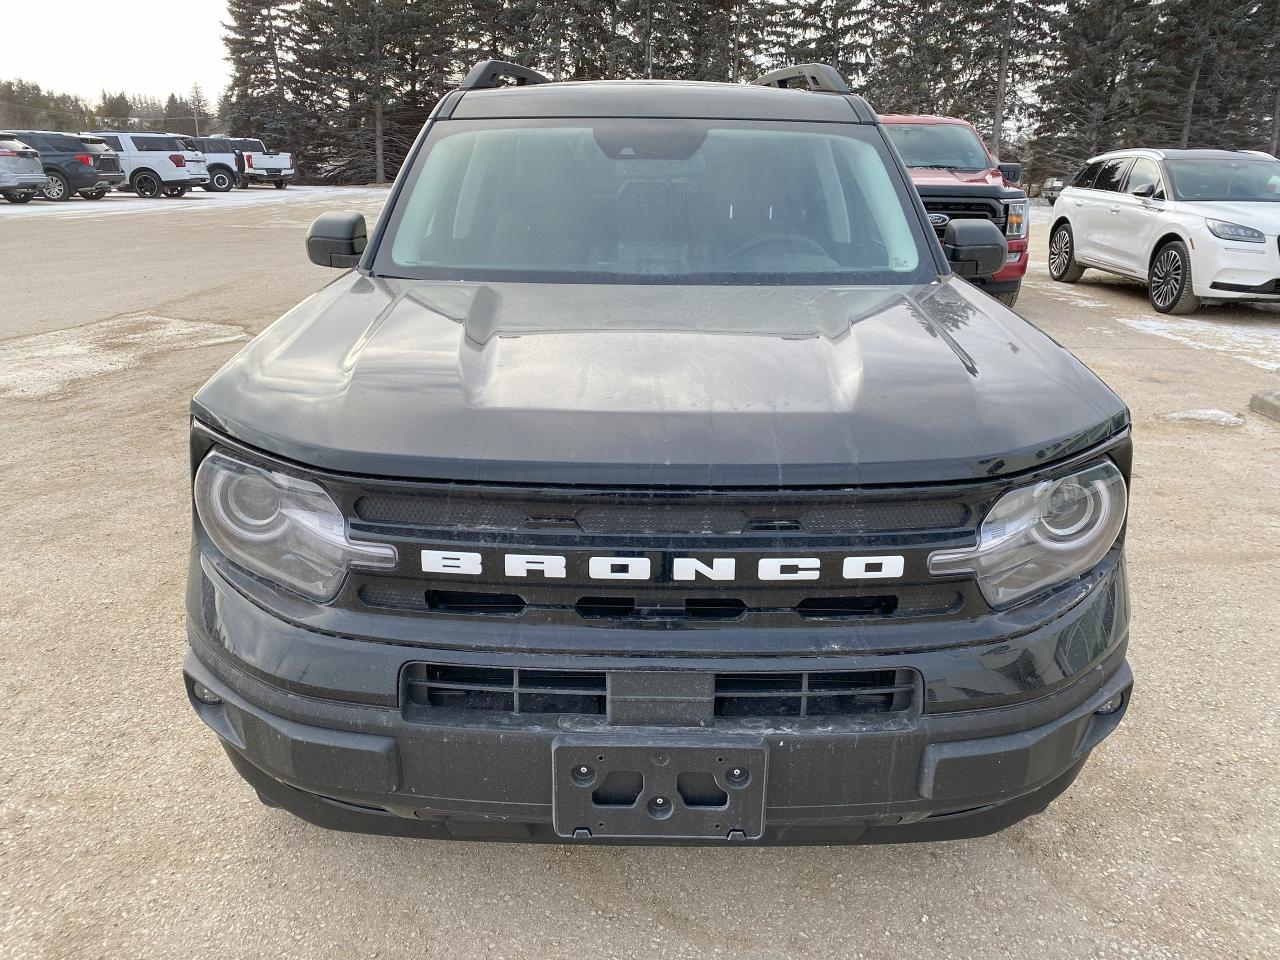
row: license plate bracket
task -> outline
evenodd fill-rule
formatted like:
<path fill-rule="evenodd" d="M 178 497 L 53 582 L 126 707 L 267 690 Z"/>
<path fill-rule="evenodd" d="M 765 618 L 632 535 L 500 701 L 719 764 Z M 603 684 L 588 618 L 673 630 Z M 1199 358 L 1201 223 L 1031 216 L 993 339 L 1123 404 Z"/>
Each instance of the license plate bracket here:
<path fill-rule="evenodd" d="M 720 737 L 708 743 L 704 736 L 635 732 L 624 735 L 559 735 L 552 744 L 554 829 L 559 836 L 572 839 L 629 838 L 716 840 L 760 839 L 763 831 L 768 752 L 762 737 Z"/>

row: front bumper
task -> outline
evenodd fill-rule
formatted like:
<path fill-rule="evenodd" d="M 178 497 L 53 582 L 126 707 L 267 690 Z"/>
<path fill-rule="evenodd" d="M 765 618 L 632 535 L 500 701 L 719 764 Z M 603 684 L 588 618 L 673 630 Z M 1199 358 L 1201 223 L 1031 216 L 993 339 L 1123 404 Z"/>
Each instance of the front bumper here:
<path fill-rule="evenodd" d="M 1280 302 L 1280 237 L 1267 235 L 1262 243 L 1225 241 L 1212 235 L 1206 228 L 1192 233 L 1192 268 L 1193 292 L 1200 298 L 1222 300 L 1244 300 Z"/>
<path fill-rule="evenodd" d="M 235 589 L 199 552 L 193 552 L 188 592 L 189 653 L 184 669 L 187 692 L 199 717 L 217 733 L 236 768 L 266 801 L 322 826 L 373 833 L 444 838 L 601 842 L 602 837 L 570 833 L 555 822 L 553 751 L 567 739 L 659 746 L 676 733 L 684 743 L 753 741 L 768 754 L 762 828 L 747 843 L 893 842 L 984 836 L 1038 811 L 1070 784 L 1090 750 L 1117 726 L 1127 706 L 1133 678 L 1125 660 L 1128 608 L 1123 561 L 1118 559 L 1062 614 L 1032 630 L 941 649 L 810 658 L 518 655 L 450 647 L 442 632 L 435 644 L 376 643 L 318 633 L 266 613 Z M 896 669 L 918 676 L 914 710 L 889 716 L 794 719 L 717 718 L 698 727 L 661 720 L 661 704 L 691 676 L 724 669 L 795 670 Z M 641 712 L 632 724 L 598 716 L 410 711 L 402 690 L 404 665 L 425 660 L 463 665 L 582 669 L 586 663 L 609 672 L 611 691 L 640 675 L 658 713 Z M 692 839 L 673 835 L 607 839 L 603 842 L 709 842 L 730 837 Z M 215 704 L 196 699 L 195 684 L 219 698 Z"/>

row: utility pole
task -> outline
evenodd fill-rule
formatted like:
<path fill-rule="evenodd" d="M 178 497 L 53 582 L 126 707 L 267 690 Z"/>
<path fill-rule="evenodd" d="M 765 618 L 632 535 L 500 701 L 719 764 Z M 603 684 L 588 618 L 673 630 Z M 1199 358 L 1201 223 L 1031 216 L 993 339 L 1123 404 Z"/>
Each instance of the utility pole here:
<path fill-rule="evenodd" d="M 1007 94 L 1008 70 L 1013 23 L 1016 17 L 1016 0 L 1009 0 L 1001 43 L 1001 57 L 997 85 L 996 100 L 993 108 L 992 127 L 990 139 L 990 151 L 999 162 L 1001 145 L 1005 103 Z"/>

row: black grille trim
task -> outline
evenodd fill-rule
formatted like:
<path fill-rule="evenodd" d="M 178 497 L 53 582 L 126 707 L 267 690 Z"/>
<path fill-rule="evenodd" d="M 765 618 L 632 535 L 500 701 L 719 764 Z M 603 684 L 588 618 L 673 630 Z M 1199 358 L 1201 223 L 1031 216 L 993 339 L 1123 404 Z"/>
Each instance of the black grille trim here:
<path fill-rule="evenodd" d="M 603 715 L 606 707 L 606 674 L 602 671 L 579 671 L 476 667 L 412 662 L 404 669 L 405 703 L 408 711 L 446 709 L 507 713 L 519 715 L 546 714 Z"/>
<path fill-rule="evenodd" d="M 594 536 L 720 536 L 798 530 L 819 535 L 865 534 L 951 530 L 967 526 L 972 515 L 968 505 L 955 499 L 851 502 L 838 499 L 827 505 L 784 497 L 755 505 L 690 505 L 666 498 L 602 497 L 603 502 L 571 497 L 522 500 L 442 494 L 376 494 L 361 495 L 354 503 L 356 518 L 366 523 L 430 530 L 477 532 L 577 532 Z"/>
<path fill-rule="evenodd" d="M 908 670 L 868 670 L 783 673 L 724 673 L 716 675 L 714 715 L 720 717 L 794 717 L 798 718 L 871 715 L 907 712 L 912 708 L 915 697 L 914 673 Z"/>

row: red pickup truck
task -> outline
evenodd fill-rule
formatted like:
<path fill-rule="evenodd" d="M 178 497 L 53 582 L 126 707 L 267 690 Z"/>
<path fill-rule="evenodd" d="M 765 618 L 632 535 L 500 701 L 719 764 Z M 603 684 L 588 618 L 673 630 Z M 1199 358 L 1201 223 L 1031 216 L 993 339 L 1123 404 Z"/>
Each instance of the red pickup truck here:
<path fill-rule="evenodd" d="M 1029 227 L 1028 206 L 1025 192 L 1016 186 L 1021 176 L 1021 164 L 996 162 L 973 127 L 965 121 L 950 117 L 915 115 L 883 115 L 879 118 L 905 163 L 940 239 L 951 218 L 979 218 L 991 220 L 1004 230 L 1009 248 L 1005 267 L 989 278 L 976 278 L 972 281 L 1006 306 L 1015 304 L 1026 268 Z"/>

